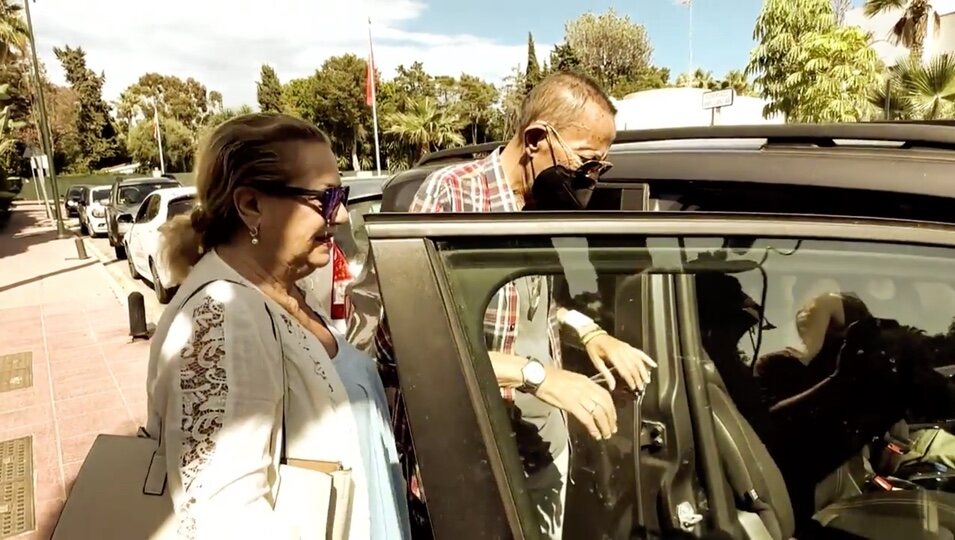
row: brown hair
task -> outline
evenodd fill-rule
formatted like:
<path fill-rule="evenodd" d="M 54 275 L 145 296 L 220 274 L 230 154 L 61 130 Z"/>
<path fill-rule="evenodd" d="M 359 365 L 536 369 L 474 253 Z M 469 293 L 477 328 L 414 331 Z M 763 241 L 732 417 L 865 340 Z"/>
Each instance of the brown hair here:
<path fill-rule="evenodd" d="M 617 111 L 606 92 L 592 79 L 584 75 L 572 72 L 562 71 L 550 75 L 541 80 L 527 95 L 522 103 L 517 132 L 521 133 L 535 121 L 544 120 L 559 129 L 572 122 L 589 102 L 595 102 L 612 115 L 616 115 Z"/>
<path fill-rule="evenodd" d="M 297 118 L 282 114 L 256 113 L 235 117 L 217 126 L 201 144 L 196 167 L 197 204 L 191 214 L 176 217 L 162 227 L 163 255 L 174 279 L 182 281 L 204 252 L 228 241 L 242 225 L 233 197 L 236 189 L 254 180 L 290 184 L 304 173 L 297 157 L 303 143 L 330 143 L 327 135 L 314 125 Z"/>

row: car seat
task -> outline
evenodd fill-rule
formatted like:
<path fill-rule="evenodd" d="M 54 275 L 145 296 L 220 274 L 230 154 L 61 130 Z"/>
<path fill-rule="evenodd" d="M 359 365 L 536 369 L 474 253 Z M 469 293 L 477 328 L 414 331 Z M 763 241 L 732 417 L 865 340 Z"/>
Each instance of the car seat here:
<path fill-rule="evenodd" d="M 707 351 L 703 351 L 701 360 L 716 433 L 717 448 L 727 482 L 735 499 L 738 520 L 747 538 L 781 540 L 792 538 L 796 531 L 797 524 L 787 486 L 780 469 L 753 427 L 736 404 L 751 407 L 753 389 L 742 386 L 736 379 L 729 386 Z M 856 537 L 886 539 L 932 537 L 950 537 L 955 529 L 955 494 L 928 491 L 867 493 L 844 498 L 846 477 L 850 472 L 851 463 L 838 469 L 816 487 L 816 501 L 827 504 L 812 517 L 826 537 Z M 703 278 L 715 279 L 704 286 L 718 285 L 722 301 L 727 301 L 726 291 L 732 289 L 729 275 L 710 275 Z M 722 310 L 720 327 L 728 328 L 732 326 L 733 313 Z M 722 367 L 731 367 L 740 362 L 735 357 L 720 359 Z M 699 303 L 715 299 L 703 290 L 699 290 Z M 812 451 L 813 441 L 806 441 L 807 452 Z M 730 343 L 738 336 L 731 336 L 726 341 Z M 815 531 L 805 537 L 818 537 Z M 734 334 L 741 326 L 728 330 Z M 698 289 L 702 278 L 698 275 Z"/>

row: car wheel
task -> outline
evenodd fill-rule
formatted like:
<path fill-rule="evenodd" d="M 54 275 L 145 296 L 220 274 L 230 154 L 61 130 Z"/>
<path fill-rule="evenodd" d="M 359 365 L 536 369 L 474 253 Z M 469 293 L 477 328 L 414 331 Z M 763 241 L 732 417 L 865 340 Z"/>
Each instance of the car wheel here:
<path fill-rule="evenodd" d="M 121 244 L 114 244 L 114 249 L 116 258 L 120 260 L 127 258 L 126 248 Z"/>
<path fill-rule="evenodd" d="M 150 269 L 152 276 L 152 280 L 155 293 L 160 304 L 166 304 L 170 301 L 172 296 L 171 291 L 163 286 L 156 271 L 154 263 L 150 260 Z"/>
<path fill-rule="evenodd" d="M 127 262 L 130 275 L 135 281 L 139 276 L 132 259 L 131 257 L 127 257 Z"/>

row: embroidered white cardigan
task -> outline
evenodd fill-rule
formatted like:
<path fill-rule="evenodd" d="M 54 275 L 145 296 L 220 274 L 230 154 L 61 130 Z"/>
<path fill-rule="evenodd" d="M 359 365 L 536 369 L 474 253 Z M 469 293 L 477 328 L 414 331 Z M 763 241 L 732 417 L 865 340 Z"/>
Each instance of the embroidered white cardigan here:
<path fill-rule="evenodd" d="M 213 253 L 206 254 L 196 265 L 161 318 L 152 342 L 147 380 L 148 406 L 147 431 L 155 438 L 161 433 L 161 449 L 165 453 L 167 476 L 180 538 L 295 538 L 272 508 L 278 488 L 279 437 L 284 386 L 287 382 L 287 457 L 340 462 L 353 470 L 354 494 L 349 538 L 365 540 L 369 534 L 368 498 L 357 433 L 346 391 L 332 363 L 317 338 Z M 284 349 L 286 371 L 283 382 L 280 346 L 273 333 L 273 319 Z M 188 294 L 213 281 L 184 302 Z"/>

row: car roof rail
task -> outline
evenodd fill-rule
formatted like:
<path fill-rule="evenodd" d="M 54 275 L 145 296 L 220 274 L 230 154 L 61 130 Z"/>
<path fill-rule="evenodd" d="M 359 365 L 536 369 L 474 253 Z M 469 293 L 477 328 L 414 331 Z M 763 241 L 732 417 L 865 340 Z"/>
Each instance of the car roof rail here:
<path fill-rule="evenodd" d="M 488 153 L 493 151 L 504 144 L 503 142 L 491 142 L 487 143 L 447 149 L 429 153 L 420 158 L 414 167 L 420 167 L 428 164 L 455 158 L 459 158 L 464 161 L 476 158 L 477 154 Z"/>
<path fill-rule="evenodd" d="M 716 126 L 683 127 L 619 131 L 615 139 L 615 144 L 674 140 L 711 139 L 766 139 L 766 145 L 785 144 L 811 144 L 822 147 L 836 147 L 839 140 L 878 141 L 898 142 L 903 147 L 925 147 L 949 150 L 955 150 L 955 123 L 947 124 L 920 122 L 864 122 L 859 123 L 805 124 L 730 125 Z"/>

